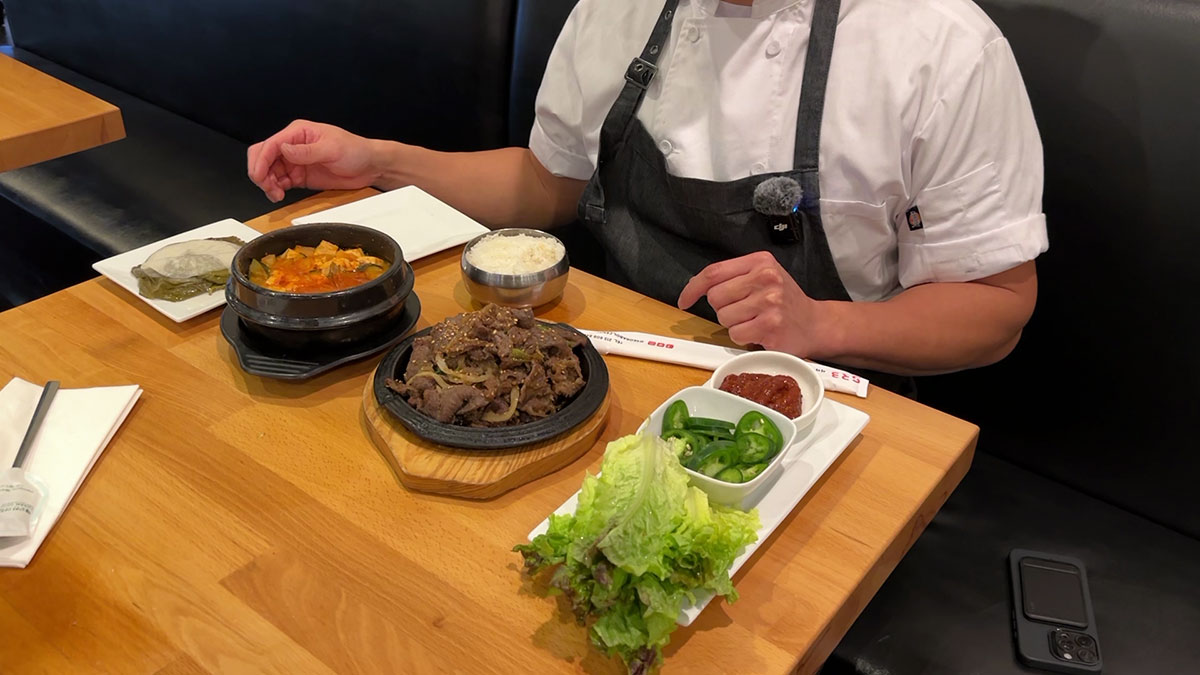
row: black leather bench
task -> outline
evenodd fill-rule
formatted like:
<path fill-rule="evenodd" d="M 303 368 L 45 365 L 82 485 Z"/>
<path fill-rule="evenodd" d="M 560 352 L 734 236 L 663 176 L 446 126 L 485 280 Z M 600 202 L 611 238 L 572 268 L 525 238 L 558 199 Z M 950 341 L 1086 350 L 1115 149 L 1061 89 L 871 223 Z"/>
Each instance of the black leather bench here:
<path fill-rule="evenodd" d="M 1200 155 L 1200 38 L 1200 7 L 1188 0 L 1078 3 L 1073 0 L 985 0 L 980 4 L 1007 35 L 1022 69 L 1043 139 L 1046 175 L 1044 204 L 1050 230 L 1050 249 L 1039 261 L 1040 295 L 1037 309 L 1016 352 L 997 366 L 920 382 L 921 401 L 981 425 L 977 458 L 962 484 L 860 616 L 823 671 L 826 675 L 1034 673 L 1017 664 L 1009 628 L 1010 597 L 1006 556 L 1013 547 L 1038 549 L 1081 557 L 1088 570 L 1106 672 L 1140 674 L 1200 673 L 1200 456 L 1197 438 L 1200 325 L 1192 299 L 1200 281 L 1195 255 L 1200 239 L 1193 203 Z"/>
<path fill-rule="evenodd" d="M 147 0 L 117 0 L 100 4 L 75 0 L 7 0 L 15 57 L 120 107 L 128 136 L 121 141 L 0 175 L 1 231 L 7 241 L 25 240 L 15 235 L 48 225 L 64 235 L 44 234 L 85 261 L 61 268 L 59 280 L 0 274 L 0 295 L 13 304 L 87 278 L 90 262 L 226 217 L 246 220 L 276 208 L 245 178 L 245 148 L 300 116 L 330 122 L 369 136 L 396 138 L 449 150 L 490 148 L 507 144 L 510 72 L 516 3 L 481 0 L 458 0 L 439 3 L 271 0 L 247 4 L 230 0 L 184 0 L 165 5 Z M 303 198 L 304 192 L 293 192 L 287 200 Z"/>
<path fill-rule="evenodd" d="M 354 0 L 327 2 L 257 2 L 252 7 L 231 0 L 173 2 L 168 10 L 149 0 L 118 0 L 101 6 L 76 0 L 8 0 L 16 47 L 5 47 L 6 53 L 120 107 L 128 137 L 108 145 L 0 175 L 0 233 L 39 233 L 16 238 L 24 249 L 9 251 L 14 259 L 26 259 L 46 243 L 69 253 L 70 263 L 36 275 L 0 274 L 0 307 L 17 304 L 90 277 L 90 262 L 223 218 L 249 219 L 275 208 L 244 176 L 245 149 L 298 117 L 330 122 L 368 136 L 399 139 L 445 150 L 467 150 L 526 144 L 545 61 L 574 0 L 554 0 L 364 3 Z M 593 269 L 591 239 L 582 228 L 567 227 L 560 232 L 576 264 Z M 305 197 L 304 191 L 292 191 L 287 202 Z"/>
<path fill-rule="evenodd" d="M 1200 656 L 1200 591 L 1196 575 L 1200 565 L 1200 541 L 982 451 L 962 483 L 857 620 L 821 672 L 825 675 L 900 675 L 992 675 L 1033 672 L 1017 663 L 1011 635 L 1007 552 L 1016 547 L 1073 555 L 1086 563 L 1106 673 L 1155 674 L 1194 673 Z"/>

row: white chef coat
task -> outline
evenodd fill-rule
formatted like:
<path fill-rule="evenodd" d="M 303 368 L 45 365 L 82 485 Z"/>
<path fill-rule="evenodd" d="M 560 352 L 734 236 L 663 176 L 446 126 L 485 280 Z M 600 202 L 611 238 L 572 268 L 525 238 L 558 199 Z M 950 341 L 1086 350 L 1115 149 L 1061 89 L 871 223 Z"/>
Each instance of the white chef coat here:
<path fill-rule="evenodd" d="M 838 273 L 853 300 L 880 300 L 920 283 L 966 281 L 992 275 L 1034 258 L 1049 246 L 1041 203 L 1043 178 L 1042 147 L 1025 89 L 1009 45 L 986 15 L 968 0 L 843 0 L 826 95 L 820 142 L 821 216 Z M 718 0 L 681 0 L 672 22 L 672 32 L 637 116 L 665 156 L 669 171 L 676 176 L 722 181 L 792 169 L 797 112 L 814 0 L 757 0 L 748 19 L 717 16 Z M 551 55 L 537 99 L 530 149 L 553 174 L 587 180 L 596 168 L 601 124 L 621 89 L 628 63 L 640 53 L 663 7 L 659 0 L 581 0 L 569 17 Z M 916 206 L 923 225 L 913 230 L 906 214 Z"/>

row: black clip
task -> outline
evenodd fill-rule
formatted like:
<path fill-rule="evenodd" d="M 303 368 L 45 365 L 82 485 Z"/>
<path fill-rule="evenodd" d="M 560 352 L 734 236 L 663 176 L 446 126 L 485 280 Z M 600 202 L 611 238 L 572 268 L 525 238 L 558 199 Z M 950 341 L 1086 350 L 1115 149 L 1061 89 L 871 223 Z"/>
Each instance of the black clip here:
<path fill-rule="evenodd" d="M 643 90 L 647 89 L 655 74 L 657 69 L 655 65 L 639 57 L 635 57 L 627 69 L 626 76 L 627 81 Z"/>

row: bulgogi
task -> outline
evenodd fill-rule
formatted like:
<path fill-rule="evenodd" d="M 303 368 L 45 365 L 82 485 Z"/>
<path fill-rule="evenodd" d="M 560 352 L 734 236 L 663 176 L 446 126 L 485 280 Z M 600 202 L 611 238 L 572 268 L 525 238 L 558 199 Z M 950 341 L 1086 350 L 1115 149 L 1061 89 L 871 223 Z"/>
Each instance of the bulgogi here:
<path fill-rule="evenodd" d="M 531 310 L 505 308 L 489 304 L 482 309 L 448 318 L 435 325 L 430 334 L 414 340 L 411 356 L 402 380 L 388 379 L 386 385 L 401 395 L 417 410 L 441 422 L 478 427 L 509 426 L 528 422 L 554 414 L 585 385 L 579 359 L 573 350 L 587 340 L 582 335 L 555 325 L 536 321 Z"/>

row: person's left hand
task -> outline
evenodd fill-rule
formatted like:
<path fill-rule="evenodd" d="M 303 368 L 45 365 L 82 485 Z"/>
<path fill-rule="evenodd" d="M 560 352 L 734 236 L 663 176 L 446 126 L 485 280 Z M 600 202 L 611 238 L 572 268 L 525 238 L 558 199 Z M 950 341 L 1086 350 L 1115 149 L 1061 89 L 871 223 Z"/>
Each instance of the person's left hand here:
<path fill-rule="evenodd" d="M 818 303 L 807 296 L 791 276 L 768 251 L 760 251 L 745 256 L 711 264 L 691 279 L 681 293 L 677 305 L 684 310 L 706 295 L 720 323 L 728 328 L 730 340 L 740 345 L 757 344 L 765 348 L 808 357 L 813 352 Z"/>

